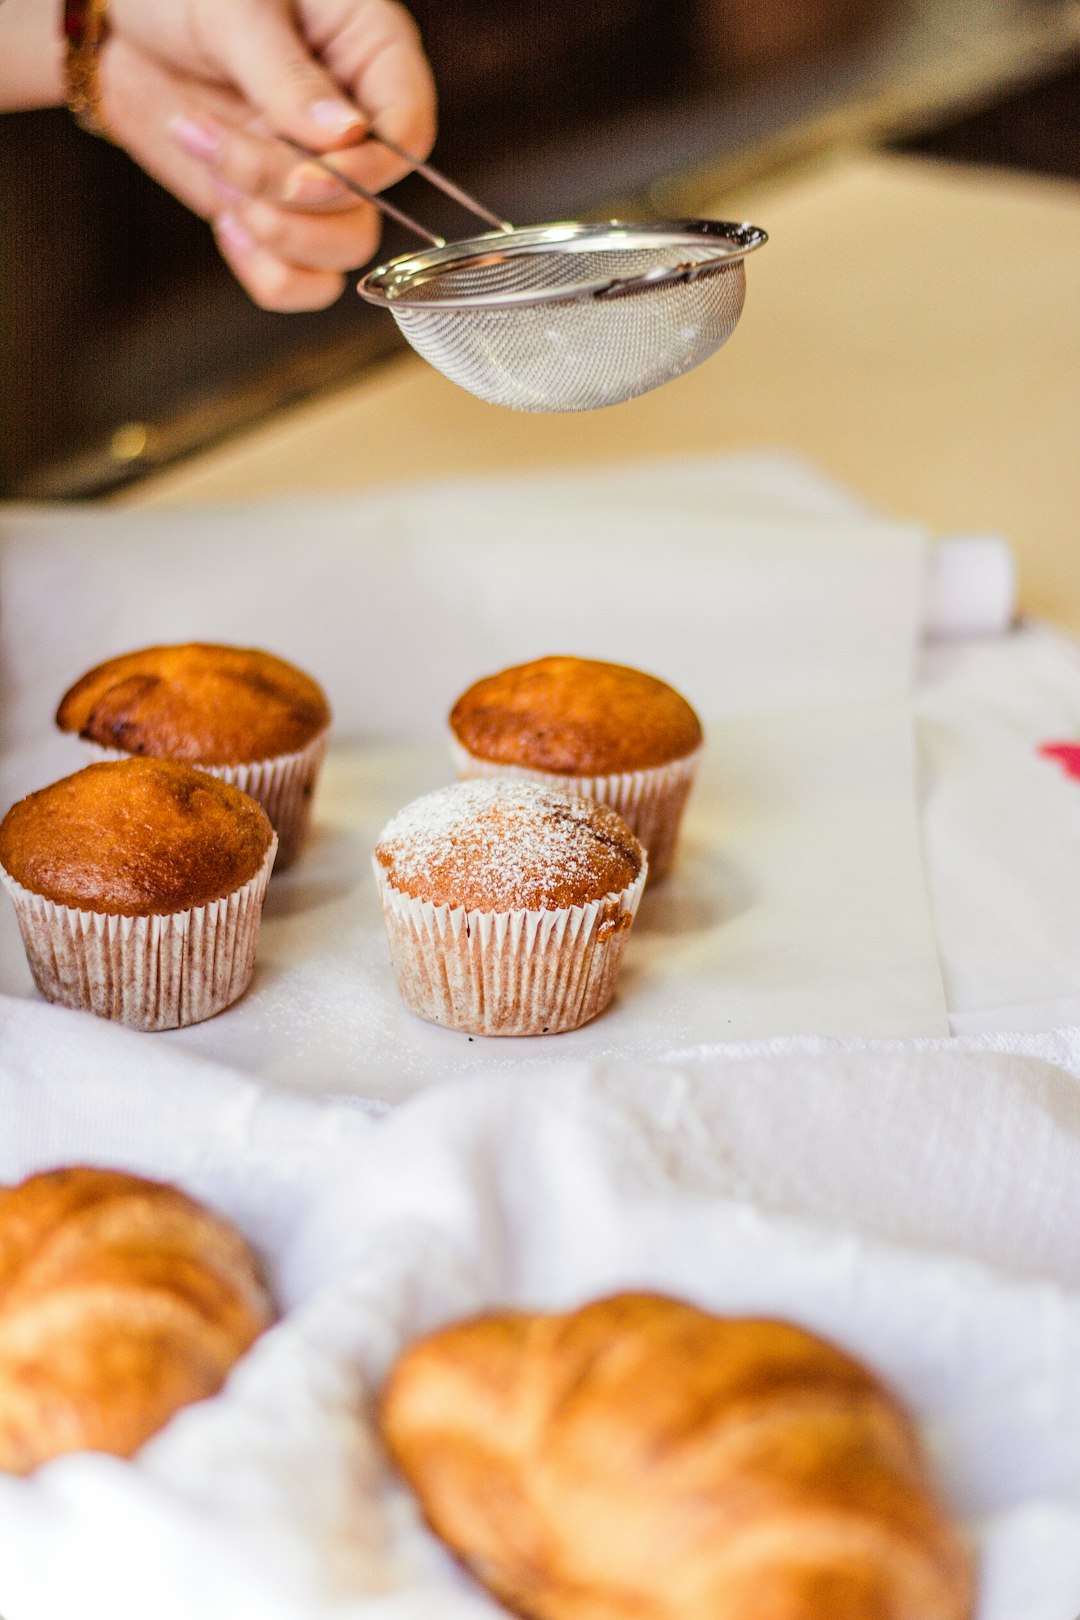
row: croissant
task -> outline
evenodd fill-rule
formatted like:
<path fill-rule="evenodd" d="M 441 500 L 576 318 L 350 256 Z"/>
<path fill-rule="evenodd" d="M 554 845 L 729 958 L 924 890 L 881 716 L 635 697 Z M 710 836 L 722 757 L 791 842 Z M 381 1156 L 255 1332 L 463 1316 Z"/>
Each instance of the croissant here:
<path fill-rule="evenodd" d="M 233 1227 L 172 1187 L 119 1172 L 72 1167 L 36 1175 L 17 1186 L 0 1190 L 0 1469 L 21 1474 L 62 1453 L 86 1449 L 130 1456 L 180 1407 L 216 1393 L 233 1363 L 272 1319 L 269 1295 L 254 1256 Z"/>
<path fill-rule="evenodd" d="M 380 1400 L 380 1422 L 390 1453 L 416 1492 L 430 1525 L 480 1581 L 509 1607 L 536 1620 L 969 1620 L 974 1602 L 970 1556 L 935 1494 L 917 1435 L 901 1407 L 867 1368 L 828 1343 L 781 1321 L 718 1318 L 673 1299 L 626 1293 L 563 1315 L 506 1313 L 460 1322 L 417 1342 L 398 1359 Z"/>

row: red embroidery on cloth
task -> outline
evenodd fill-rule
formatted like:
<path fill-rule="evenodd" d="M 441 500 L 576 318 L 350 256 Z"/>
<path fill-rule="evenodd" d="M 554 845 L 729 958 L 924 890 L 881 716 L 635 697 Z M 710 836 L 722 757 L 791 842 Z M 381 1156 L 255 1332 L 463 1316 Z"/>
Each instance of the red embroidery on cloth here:
<path fill-rule="evenodd" d="M 1069 776 L 1080 779 L 1080 742 L 1049 742 L 1040 745 L 1038 751 L 1040 755 L 1057 761 Z"/>

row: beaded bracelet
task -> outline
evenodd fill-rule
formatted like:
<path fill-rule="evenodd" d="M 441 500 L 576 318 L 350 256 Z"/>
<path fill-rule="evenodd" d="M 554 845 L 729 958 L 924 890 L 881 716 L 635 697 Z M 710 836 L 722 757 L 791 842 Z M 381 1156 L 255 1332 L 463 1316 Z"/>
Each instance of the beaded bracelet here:
<path fill-rule="evenodd" d="M 65 68 L 65 98 L 67 105 L 79 126 L 90 133 L 109 139 L 108 131 L 101 115 L 101 89 L 99 76 L 100 52 L 108 35 L 107 0 L 63 0 L 62 11 L 63 34 L 66 41 Z"/>

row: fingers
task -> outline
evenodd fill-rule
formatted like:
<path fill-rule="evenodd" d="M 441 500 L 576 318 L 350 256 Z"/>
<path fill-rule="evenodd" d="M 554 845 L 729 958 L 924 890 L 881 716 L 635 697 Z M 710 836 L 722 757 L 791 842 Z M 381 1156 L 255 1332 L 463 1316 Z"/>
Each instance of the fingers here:
<path fill-rule="evenodd" d="M 335 166 L 369 191 L 379 191 L 402 177 L 410 165 L 365 134 L 373 123 L 419 158 L 429 152 L 435 133 L 435 91 L 416 25 L 394 0 L 218 0 L 187 0 L 176 15 L 182 49 L 170 38 L 143 50 L 118 29 L 106 50 L 114 82 L 106 112 L 119 139 L 144 167 L 198 213 L 212 221 L 222 254 L 254 300 L 271 309 L 320 308 L 340 295 L 343 271 L 366 262 L 376 251 L 381 222 L 376 211 L 316 164 L 297 156 L 274 132 L 283 133 L 317 152 L 331 153 Z"/>
<path fill-rule="evenodd" d="M 120 37 L 108 41 L 101 56 L 102 112 L 111 135 L 144 169 L 201 217 L 210 218 L 224 205 L 207 165 L 189 159 L 167 136 L 159 119 L 159 111 L 166 118 L 183 105 L 183 83 L 159 61 Z"/>
<path fill-rule="evenodd" d="M 324 308 L 337 300 L 345 286 L 344 275 L 332 271 L 304 268 L 287 262 L 261 246 L 236 216 L 226 213 L 215 219 L 214 230 L 219 250 L 238 280 L 255 303 L 268 310 L 280 312 L 294 312 Z"/>
<path fill-rule="evenodd" d="M 227 212 L 232 220 L 227 238 L 232 243 L 231 265 L 240 262 L 243 235 L 249 238 L 248 251 L 256 246 L 298 268 L 340 272 L 363 264 L 375 254 L 381 232 L 381 218 L 376 209 L 362 201 L 314 163 L 297 159 L 279 140 L 267 140 L 227 121 L 225 104 L 219 99 L 212 114 L 203 104 L 169 120 L 168 131 L 176 146 L 208 174 L 219 202 L 215 213 Z M 371 163 L 364 165 L 360 152 L 335 154 L 335 166 L 361 170 L 367 182 L 378 178 Z"/>
<path fill-rule="evenodd" d="M 351 208 L 357 206 L 357 196 L 312 161 L 306 161 L 282 141 L 264 132 L 259 122 L 249 119 L 241 125 L 211 111 L 211 97 L 201 92 L 199 104 L 168 120 L 168 134 L 188 156 L 205 165 L 223 184 L 248 197 L 300 209 Z M 329 154 L 335 168 L 370 191 L 380 191 L 403 176 L 409 166 L 375 140 Z"/>
<path fill-rule="evenodd" d="M 367 120 L 356 105 L 351 102 L 329 69 L 318 60 L 293 24 L 291 9 L 279 0 L 231 0 L 223 6 L 219 0 L 199 0 L 191 9 L 204 51 L 213 58 L 220 71 L 265 118 L 270 127 L 320 151 L 350 143 L 367 130 Z"/>
<path fill-rule="evenodd" d="M 189 155 L 165 131 L 169 117 L 194 114 L 201 123 L 218 118 L 228 103 L 214 95 L 212 114 L 197 100 L 201 86 L 171 73 L 151 57 L 120 39 L 108 43 L 102 58 L 103 110 L 112 134 L 144 168 L 191 209 L 213 223 L 218 246 L 227 263 L 254 301 L 267 309 L 286 311 L 319 309 L 333 302 L 344 288 L 343 270 L 371 256 L 378 239 L 378 216 L 364 204 L 346 214 L 294 216 L 297 223 L 338 225 L 338 233 L 315 232 L 308 240 L 301 229 L 283 230 L 271 205 L 250 204 L 245 197 L 228 195 L 210 165 Z M 239 216 L 258 207 L 250 226 Z M 283 244 L 284 251 L 273 247 L 275 240 Z"/>
<path fill-rule="evenodd" d="M 433 146 L 436 130 L 436 90 L 415 20 L 396 0 L 364 0 L 349 7 L 347 17 L 334 28 L 320 27 L 329 0 L 301 0 L 301 22 L 334 77 L 348 88 L 356 104 L 364 110 L 373 129 L 380 130 L 419 159 L 427 156 Z"/>
<path fill-rule="evenodd" d="M 347 213 L 307 214 L 280 209 L 266 203 L 239 203 L 230 211 L 234 219 L 260 248 L 290 264 L 308 269 L 339 272 L 362 265 L 376 253 L 380 232 L 378 218 L 368 210 L 351 210 Z"/>
<path fill-rule="evenodd" d="M 169 136 L 183 152 L 204 166 L 221 184 L 246 197 L 301 206 L 319 206 L 334 201 L 351 207 L 352 199 L 347 189 L 310 163 L 303 163 L 292 149 L 275 139 L 259 137 L 214 116 L 204 102 L 173 116 L 166 125 Z"/>
<path fill-rule="evenodd" d="M 301 0 L 294 6 L 281 0 L 189 0 L 204 50 L 213 56 L 220 71 L 262 115 L 269 128 L 322 152 L 353 145 L 373 126 L 383 128 L 390 137 L 418 156 L 427 156 L 435 134 L 435 87 L 416 24 L 407 10 L 393 0 Z M 383 173 L 371 175 L 375 189 L 403 173 L 399 163 L 382 154 Z"/>

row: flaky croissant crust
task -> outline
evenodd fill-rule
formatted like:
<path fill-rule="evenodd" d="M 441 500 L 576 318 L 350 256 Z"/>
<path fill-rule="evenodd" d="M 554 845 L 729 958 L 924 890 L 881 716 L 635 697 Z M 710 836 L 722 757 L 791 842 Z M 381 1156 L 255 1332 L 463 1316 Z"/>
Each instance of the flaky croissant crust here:
<path fill-rule="evenodd" d="M 232 1226 L 174 1188 L 120 1172 L 79 1167 L 42 1173 L 0 1193 L 0 1469 L 23 1474 L 63 1452 L 88 1449 L 130 1456 L 180 1407 L 216 1393 L 234 1362 L 272 1319 L 271 1302 L 256 1259 Z"/>
<path fill-rule="evenodd" d="M 396 1363 L 381 1400 L 381 1424 L 390 1452 L 416 1491 L 430 1524 L 479 1579 L 510 1607 L 537 1620 L 970 1620 L 974 1593 L 970 1556 L 937 1498 L 916 1432 L 897 1401 L 869 1371 L 837 1348 L 790 1324 L 770 1320 L 724 1319 L 655 1295 L 623 1294 L 563 1315 L 500 1313 L 451 1326 L 411 1346 Z"/>

